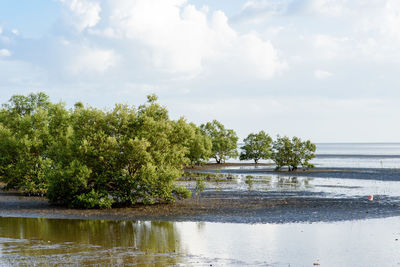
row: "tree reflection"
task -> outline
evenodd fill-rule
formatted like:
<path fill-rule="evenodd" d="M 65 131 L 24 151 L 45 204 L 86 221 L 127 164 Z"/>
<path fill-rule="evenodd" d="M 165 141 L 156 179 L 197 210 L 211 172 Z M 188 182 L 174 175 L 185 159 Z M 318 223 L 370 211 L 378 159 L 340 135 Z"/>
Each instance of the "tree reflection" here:
<path fill-rule="evenodd" d="M 40 264 L 43 257 L 47 260 L 57 257 L 53 260 L 59 263 L 64 259 L 73 259 L 77 264 L 136 264 L 156 266 L 173 265 L 178 263 L 181 250 L 181 243 L 179 234 L 173 222 L 150 222 L 91 220 L 70 220 L 34 218 L 0 218 L 0 236 L 15 239 L 24 239 L 28 241 L 7 243 L 3 242 L 1 250 L 2 258 L 14 259 L 12 257 L 25 258 L 31 262 Z"/>
<path fill-rule="evenodd" d="M 309 182 L 310 182 L 311 178 L 307 178 L 289 177 L 284 177 L 278 176 L 276 184 L 275 183 L 276 188 L 283 189 L 304 189 L 312 187 Z"/>

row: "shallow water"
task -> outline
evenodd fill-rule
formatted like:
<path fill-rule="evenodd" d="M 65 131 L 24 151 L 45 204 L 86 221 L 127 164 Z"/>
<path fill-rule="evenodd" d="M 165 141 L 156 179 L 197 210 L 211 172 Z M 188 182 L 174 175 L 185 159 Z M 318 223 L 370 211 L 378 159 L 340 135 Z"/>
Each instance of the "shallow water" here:
<path fill-rule="evenodd" d="M 281 176 L 276 174 L 260 175 L 250 174 L 224 174 L 233 178 L 230 180 L 223 180 L 222 182 L 206 181 L 206 189 L 226 191 L 248 191 L 248 190 L 265 192 L 266 191 L 291 191 L 301 191 L 313 193 L 319 193 L 314 196 L 334 198 L 343 198 L 364 197 L 366 198 L 370 195 L 390 197 L 392 201 L 400 200 L 400 181 L 367 180 L 361 179 L 345 179 L 324 177 L 324 178 L 300 176 Z M 195 180 L 188 182 L 180 182 L 186 187 L 194 189 L 196 184 Z M 251 186 L 246 181 L 246 176 L 251 176 Z M 225 173 L 222 169 L 221 173 Z"/>
<path fill-rule="evenodd" d="M 177 265 L 186 266 L 256 265 L 269 266 L 310 266 L 317 262 L 323 266 L 398 266 L 400 262 L 400 217 L 392 218 L 328 223 L 260 224 L 245 224 L 181 222 L 155 222 L 67 220 L 20 218 L 0 218 L 0 265 L 62 265 L 103 264 L 153 266 Z"/>

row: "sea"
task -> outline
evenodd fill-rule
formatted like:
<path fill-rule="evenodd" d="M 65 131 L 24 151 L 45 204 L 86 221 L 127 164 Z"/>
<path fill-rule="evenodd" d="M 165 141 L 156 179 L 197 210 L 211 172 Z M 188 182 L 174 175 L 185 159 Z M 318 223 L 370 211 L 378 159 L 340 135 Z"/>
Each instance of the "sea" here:
<path fill-rule="evenodd" d="M 340 167 L 363 168 L 400 168 L 400 143 L 317 143 L 316 157 L 312 162 L 318 167 Z"/>
<path fill-rule="evenodd" d="M 345 168 L 400 168 L 400 143 L 316 143 L 317 148 L 316 153 L 316 157 L 311 161 L 316 167 L 331 168 L 338 168 L 336 167 Z M 241 162 L 237 159 L 231 159 L 227 162 Z M 262 162 L 272 163 L 272 161 L 259 161 Z M 244 144 L 239 144 L 239 148 Z M 253 161 L 245 161 L 250 163 Z"/>

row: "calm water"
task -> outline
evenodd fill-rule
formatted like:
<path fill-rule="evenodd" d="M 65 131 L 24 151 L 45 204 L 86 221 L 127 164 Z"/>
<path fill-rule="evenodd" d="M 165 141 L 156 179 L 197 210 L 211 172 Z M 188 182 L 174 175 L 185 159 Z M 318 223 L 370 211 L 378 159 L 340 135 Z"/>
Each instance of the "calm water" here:
<path fill-rule="evenodd" d="M 317 156 L 313 161 L 313 163 L 320 167 L 345 167 L 368 168 L 400 168 L 400 143 L 318 143 L 316 152 Z"/>
<path fill-rule="evenodd" d="M 391 197 L 393 201 L 400 198 L 400 181 L 390 181 L 374 180 L 329 178 L 307 177 L 290 177 L 271 174 L 267 175 L 256 175 L 252 174 L 252 185 L 251 190 L 266 191 L 280 191 L 284 192 L 303 191 L 318 193 L 319 197 L 334 198 L 347 198 L 364 197 L 366 198 L 370 195 Z M 233 180 L 218 183 L 214 182 L 206 182 L 206 188 L 211 188 L 216 190 L 233 191 L 245 191 L 249 190 L 249 186 L 245 182 L 247 174 L 242 175 L 235 175 Z M 195 189 L 196 181 L 190 181 L 181 183 L 186 187 Z"/>
<path fill-rule="evenodd" d="M 317 143 L 317 149 L 316 153 L 319 155 L 358 155 L 381 156 L 395 156 L 400 157 L 400 143 Z"/>
<path fill-rule="evenodd" d="M 241 266 L 245 265 L 260 266 L 312 266 L 316 262 L 323 266 L 400 266 L 400 218 L 395 218 L 361 221 L 352 221 L 336 223 L 299 224 L 260 224 L 256 225 L 240 224 L 180 222 L 176 223 L 171 222 L 95 221 L 18 218 L 0 218 L 0 265 L 81 265 L 85 264 L 159 266 L 173 265 L 184 266 L 212 266 L 230 265 Z"/>

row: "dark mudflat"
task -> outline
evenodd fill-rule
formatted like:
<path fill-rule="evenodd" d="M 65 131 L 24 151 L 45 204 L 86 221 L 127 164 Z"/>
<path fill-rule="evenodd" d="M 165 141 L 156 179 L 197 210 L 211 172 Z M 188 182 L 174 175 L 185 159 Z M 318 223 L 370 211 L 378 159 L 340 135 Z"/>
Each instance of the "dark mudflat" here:
<path fill-rule="evenodd" d="M 5 217 L 63 218 L 68 219 L 93 219 L 116 220 L 140 220 L 163 221 L 196 221 L 219 222 L 250 223 L 261 223 L 324 222 L 400 216 L 400 199 L 386 196 L 375 196 L 374 201 L 368 201 L 365 197 L 353 198 L 329 198 L 320 193 L 315 193 L 304 191 L 249 191 L 227 191 L 218 192 L 206 189 L 198 200 L 196 197 L 171 204 L 162 204 L 147 206 L 140 205 L 129 208 L 117 208 L 109 210 L 88 210 L 70 209 L 50 205 L 45 198 L 22 196 L 14 193 L 0 192 L 0 216 Z"/>

